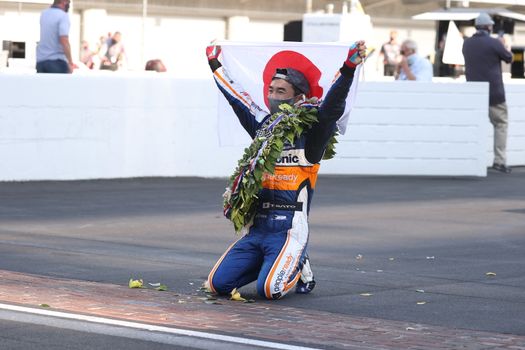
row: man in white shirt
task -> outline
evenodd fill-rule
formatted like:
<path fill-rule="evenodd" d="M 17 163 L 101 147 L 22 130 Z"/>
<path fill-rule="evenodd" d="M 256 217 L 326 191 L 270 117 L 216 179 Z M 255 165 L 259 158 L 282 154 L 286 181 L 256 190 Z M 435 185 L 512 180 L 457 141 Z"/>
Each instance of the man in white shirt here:
<path fill-rule="evenodd" d="M 40 40 L 37 49 L 37 63 L 36 67 L 38 73 L 71 73 L 75 66 L 72 59 L 69 40 L 70 20 L 67 13 L 70 6 L 70 0 L 54 0 L 52 6 L 41 13 L 40 22 Z"/>
<path fill-rule="evenodd" d="M 432 81 L 433 73 L 433 67 L 429 60 L 417 54 L 417 44 L 412 40 L 405 40 L 401 46 L 401 53 L 402 57 L 401 61 L 398 65 L 396 75 L 396 80 L 428 81 Z"/>

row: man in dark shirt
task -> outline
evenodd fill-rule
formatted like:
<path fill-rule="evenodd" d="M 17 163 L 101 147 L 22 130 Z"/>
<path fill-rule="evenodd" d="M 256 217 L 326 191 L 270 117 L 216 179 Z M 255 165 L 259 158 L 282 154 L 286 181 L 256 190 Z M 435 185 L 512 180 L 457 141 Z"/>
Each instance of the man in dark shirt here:
<path fill-rule="evenodd" d="M 502 78 L 501 61 L 508 63 L 512 62 L 512 54 L 506 49 L 501 41 L 490 36 L 492 29 L 494 23 L 489 15 L 485 13 L 481 13 L 475 20 L 475 24 L 477 31 L 472 37 L 465 40 L 463 47 L 463 53 L 465 60 L 465 72 L 467 81 L 484 81 L 489 82 L 489 118 L 494 127 L 494 159 L 493 168 L 504 173 L 510 173 L 511 169 L 506 166 L 506 151 L 508 116 L 504 87 Z"/>

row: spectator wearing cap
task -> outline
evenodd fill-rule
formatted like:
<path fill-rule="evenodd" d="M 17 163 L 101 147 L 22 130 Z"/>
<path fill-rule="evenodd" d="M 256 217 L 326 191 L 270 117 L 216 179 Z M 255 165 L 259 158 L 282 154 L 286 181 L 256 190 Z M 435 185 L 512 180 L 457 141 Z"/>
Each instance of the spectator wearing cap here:
<path fill-rule="evenodd" d="M 482 13 L 475 19 L 475 26 L 477 31 L 472 37 L 465 40 L 463 46 L 463 53 L 465 60 L 465 73 L 467 81 L 480 81 L 489 82 L 489 118 L 494 128 L 494 156 L 493 169 L 505 173 L 510 173 L 511 169 L 506 166 L 506 149 L 507 137 L 508 115 L 502 75 L 501 62 L 511 63 L 512 59 L 512 54 L 506 49 L 501 41 L 490 36 L 494 23 L 490 16 L 486 13 Z"/>
<path fill-rule="evenodd" d="M 406 40 L 402 43 L 400 52 L 402 56 L 401 60 L 397 67 L 396 74 L 396 80 L 428 81 L 432 81 L 433 73 L 433 67 L 429 60 L 421 56 L 417 52 L 417 45 L 415 41 L 411 40 Z"/>

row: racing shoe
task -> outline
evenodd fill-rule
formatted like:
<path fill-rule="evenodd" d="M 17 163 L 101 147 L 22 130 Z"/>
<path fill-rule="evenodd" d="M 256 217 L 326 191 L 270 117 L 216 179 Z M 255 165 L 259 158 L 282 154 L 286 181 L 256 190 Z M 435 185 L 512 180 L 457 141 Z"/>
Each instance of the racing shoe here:
<path fill-rule="evenodd" d="M 306 283 L 301 280 L 300 279 L 297 283 L 296 288 L 296 293 L 301 294 L 307 294 L 311 292 L 314 288 L 316 284 L 315 280 L 309 281 L 311 282 L 306 282 Z"/>
<path fill-rule="evenodd" d="M 307 294 L 311 292 L 314 288 L 316 284 L 310 264 L 308 255 L 304 260 L 300 278 L 296 286 L 296 293 L 301 294 Z"/>

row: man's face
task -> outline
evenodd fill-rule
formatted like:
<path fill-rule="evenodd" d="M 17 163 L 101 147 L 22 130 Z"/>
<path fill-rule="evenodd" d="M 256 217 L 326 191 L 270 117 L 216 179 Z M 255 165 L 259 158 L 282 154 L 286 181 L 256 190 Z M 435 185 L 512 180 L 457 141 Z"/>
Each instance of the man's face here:
<path fill-rule="evenodd" d="M 397 32 L 393 31 L 390 34 L 390 40 L 392 41 L 396 41 L 397 37 Z"/>
<path fill-rule="evenodd" d="M 405 45 L 402 45 L 400 49 L 400 53 L 404 56 L 409 56 L 413 54 L 414 52 L 413 50 L 409 48 Z"/>
<path fill-rule="evenodd" d="M 71 1 L 69 0 L 65 0 L 62 2 L 64 11 L 67 12 L 69 11 Z"/>
<path fill-rule="evenodd" d="M 268 99 L 283 100 L 289 99 L 295 97 L 294 87 L 288 82 L 282 79 L 274 79 L 270 84 L 268 92 Z"/>

